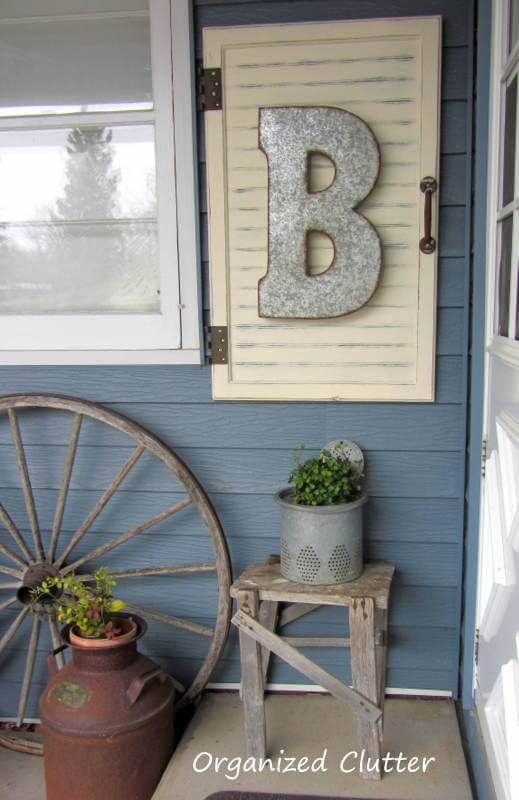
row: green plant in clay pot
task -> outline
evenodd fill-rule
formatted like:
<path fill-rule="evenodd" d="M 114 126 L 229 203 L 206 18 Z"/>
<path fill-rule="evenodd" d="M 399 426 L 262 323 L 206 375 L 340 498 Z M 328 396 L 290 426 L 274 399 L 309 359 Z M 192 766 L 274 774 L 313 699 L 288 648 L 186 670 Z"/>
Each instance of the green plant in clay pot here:
<path fill-rule="evenodd" d="M 51 576 L 44 579 L 30 594 L 31 607 L 35 610 L 43 608 L 65 626 L 71 644 L 80 646 L 101 647 L 121 644 L 134 638 L 137 632 L 137 626 L 130 616 L 120 614 L 126 605 L 123 600 L 114 598 L 112 594 L 116 581 L 106 567 L 100 567 L 89 580 L 72 574 L 64 576 Z"/>
<path fill-rule="evenodd" d="M 297 448 L 295 455 L 295 464 L 289 476 L 290 485 L 277 493 L 276 499 L 281 509 L 281 572 L 287 579 L 303 583 L 327 585 L 348 582 L 359 577 L 363 569 L 363 507 L 368 498 L 364 488 L 363 457 L 360 448 L 352 442 L 340 441 L 331 443 L 316 454 L 305 459 L 303 455 L 304 447 Z"/>

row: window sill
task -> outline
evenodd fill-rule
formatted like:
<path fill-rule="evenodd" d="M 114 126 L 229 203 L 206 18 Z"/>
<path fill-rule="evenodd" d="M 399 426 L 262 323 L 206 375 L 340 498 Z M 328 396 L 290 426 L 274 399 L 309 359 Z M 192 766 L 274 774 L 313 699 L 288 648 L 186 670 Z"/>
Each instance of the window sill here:
<path fill-rule="evenodd" d="M 519 369 L 519 341 L 509 339 L 499 336 L 495 336 L 487 347 L 487 351 L 492 355 L 498 358 L 514 368 Z"/>
<path fill-rule="evenodd" d="M 199 365 L 203 364 L 203 359 L 201 351 L 197 349 L 186 349 L 182 350 L 163 350 L 89 351 L 6 351 L 0 352 L 0 366 L 46 365 L 50 366 L 73 365 L 145 365 L 176 364 Z"/>

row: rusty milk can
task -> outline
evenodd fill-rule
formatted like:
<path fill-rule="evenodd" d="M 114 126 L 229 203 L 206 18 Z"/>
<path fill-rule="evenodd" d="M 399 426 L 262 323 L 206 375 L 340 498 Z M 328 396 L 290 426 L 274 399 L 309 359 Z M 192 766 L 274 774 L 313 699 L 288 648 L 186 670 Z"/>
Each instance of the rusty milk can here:
<path fill-rule="evenodd" d="M 54 665 L 54 674 L 40 699 L 40 713 L 42 724 L 47 800 L 150 800 L 173 751 L 173 709 L 175 692 L 171 678 L 149 659 L 137 652 L 137 639 L 144 634 L 146 627 L 144 620 L 132 615 L 139 628 L 136 638 L 129 642 L 98 649 L 73 645 L 71 662 L 58 671 Z M 63 637 L 68 643 L 68 632 L 65 628 Z"/>

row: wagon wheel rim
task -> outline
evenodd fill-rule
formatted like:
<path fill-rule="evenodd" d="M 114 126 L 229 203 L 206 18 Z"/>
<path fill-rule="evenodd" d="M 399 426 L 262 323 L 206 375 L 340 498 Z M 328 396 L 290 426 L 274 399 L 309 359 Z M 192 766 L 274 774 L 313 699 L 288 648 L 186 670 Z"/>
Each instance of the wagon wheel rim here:
<path fill-rule="evenodd" d="M 230 587 L 232 580 L 231 566 L 224 533 L 213 505 L 199 482 L 179 456 L 155 435 L 134 421 L 97 403 L 69 396 L 38 393 L 34 394 L 18 394 L 0 397 L 0 413 L 7 411 L 31 536 L 30 543 L 19 530 L 6 508 L 0 503 L 0 528 L 6 529 L 12 540 L 9 546 L 0 543 L 0 613 L 19 603 L 18 591 L 38 570 L 50 575 L 49 570 L 65 575 L 76 571 L 180 512 L 186 507 L 193 506 L 203 522 L 213 549 L 214 561 L 120 570 L 113 570 L 114 578 L 121 579 L 192 573 L 215 572 L 218 589 L 217 617 L 214 628 L 183 618 L 128 603 L 125 608 L 130 612 L 211 639 L 205 660 L 189 686 L 185 688 L 175 680 L 177 688 L 184 691 L 176 709 L 193 701 L 203 690 L 224 649 L 230 624 L 231 608 Z M 73 553 L 145 451 L 157 457 L 175 476 L 186 492 L 186 498 L 112 538 L 109 542 L 89 550 L 85 555 L 74 559 Z M 60 550 L 60 535 L 84 417 L 93 419 L 129 436 L 137 444 L 131 456 L 119 470 L 65 546 Z M 42 539 L 17 412 L 29 408 L 53 409 L 74 414 L 67 448 L 49 543 L 46 551 Z M 32 615 L 28 649 L 18 704 L 17 726 L 23 725 L 34 668 L 42 622 L 48 624 L 54 648 L 60 645 L 59 633 L 55 621 L 49 616 Z M 29 605 L 22 605 L 11 624 L 0 632 L 0 657 L 17 632 L 31 615 Z M 26 740 L 3 733 L 0 737 L 0 744 L 19 751 L 42 755 L 42 746 L 31 740 Z M 93 578 L 91 574 L 78 573 L 83 580 Z"/>

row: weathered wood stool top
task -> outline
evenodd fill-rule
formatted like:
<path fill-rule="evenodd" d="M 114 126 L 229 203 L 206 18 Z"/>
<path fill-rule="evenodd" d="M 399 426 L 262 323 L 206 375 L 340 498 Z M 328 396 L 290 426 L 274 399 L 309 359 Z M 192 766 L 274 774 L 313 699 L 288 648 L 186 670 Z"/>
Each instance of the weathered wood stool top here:
<path fill-rule="evenodd" d="M 279 556 L 271 556 L 265 564 L 255 564 L 248 567 L 231 587 L 231 596 L 237 599 L 238 609 L 231 622 L 239 629 L 242 678 L 241 693 L 244 704 L 247 747 L 248 755 L 264 759 L 266 751 L 264 697 L 270 653 L 274 653 L 343 702 L 350 706 L 357 716 L 360 741 L 369 758 L 379 763 L 382 732 L 388 633 L 388 608 L 391 585 L 395 569 L 394 565 L 380 561 L 367 562 L 362 575 L 356 581 L 328 586 L 296 583 L 281 576 Z M 348 608 L 350 637 L 291 637 L 278 634 L 278 629 L 311 612 L 324 604 Z M 296 647 L 348 647 L 351 651 L 352 688 L 300 652 Z M 362 767 L 362 776 L 369 779 L 381 779 L 380 771 Z"/>
<path fill-rule="evenodd" d="M 279 560 L 271 563 L 250 565 L 234 583 L 231 588 L 231 596 L 237 598 L 240 590 L 253 589 L 258 591 L 260 600 L 306 603 L 317 605 L 350 606 L 353 600 L 357 598 L 372 597 L 376 608 L 387 609 L 390 590 L 395 568 L 392 564 L 381 561 L 367 562 L 363 573 L 358 579 L 347 583 L 324 586 L 298 583 L 288 580 L 281 575 Z"/>

